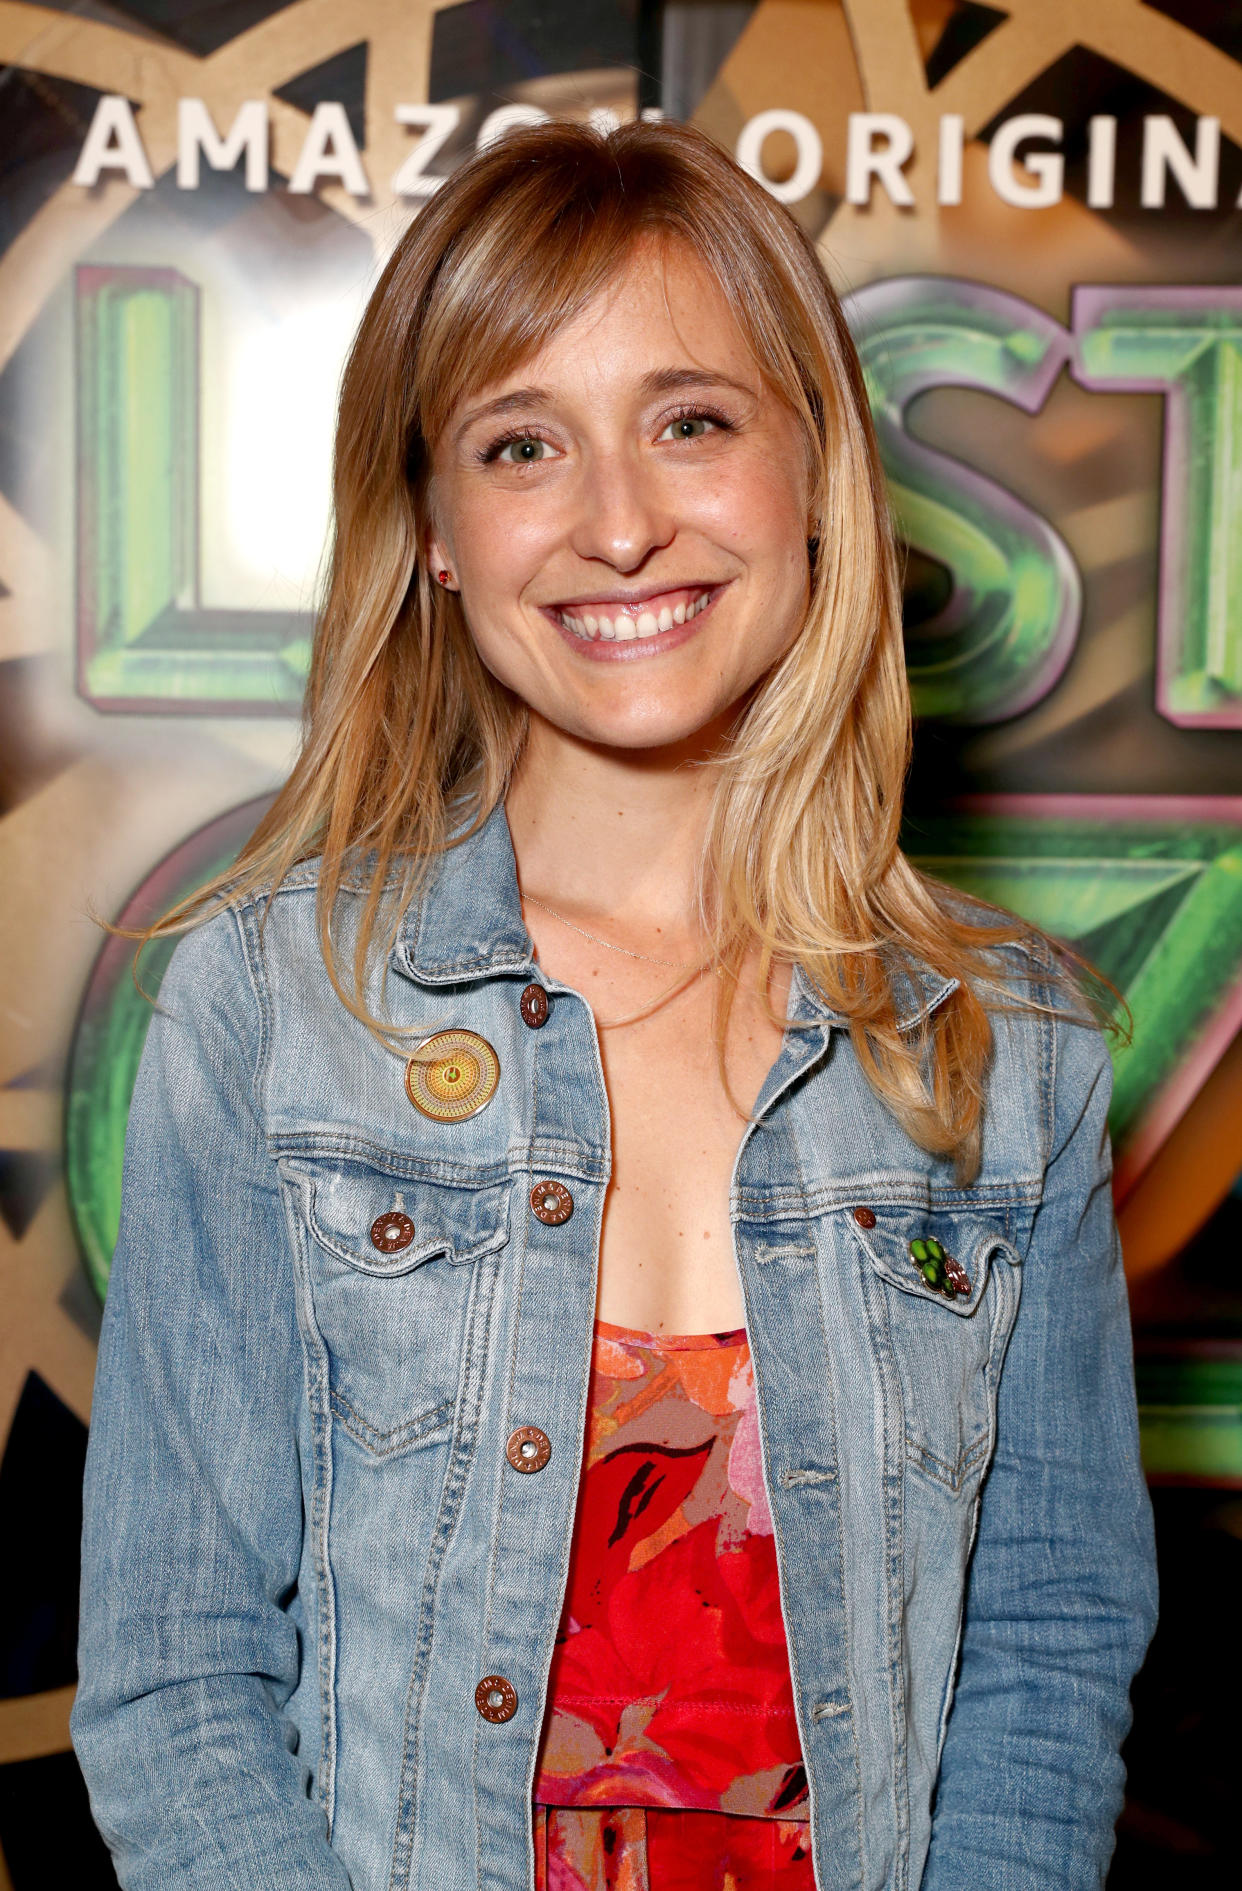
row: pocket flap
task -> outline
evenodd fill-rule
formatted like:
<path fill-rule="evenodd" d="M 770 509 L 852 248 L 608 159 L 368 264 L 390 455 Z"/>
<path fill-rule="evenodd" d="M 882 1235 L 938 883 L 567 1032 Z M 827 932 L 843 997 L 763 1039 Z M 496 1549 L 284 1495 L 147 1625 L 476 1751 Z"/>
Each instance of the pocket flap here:
<path fill-rule="evenodd" d="M 506 1183 L 475 1187 L 393 1177 L 365 1163 L 345 1158 L 283 1158 L 279 1166 L 296 1193 L 303 1217 L 320 1248 L 365 1276 L 390 1278 L 404 1275 L 436 1256 L 465 1265 L 503 1245 L 508 1235 L 510 1185 Z"/>
<path fill-rule="evenodd" d="M 1022 1258 L 999 1223 L 978 1212 L 956 1206 L 947 1208 L 895 1206 L 864 1211 L 874 1215 L 874 1226 L 865 1226 L 853 1212 L 850 1222 L 876 1273 L 895 1288 L 962 1318 L 973 1314 L 986 1288 L 988 1274 L 994 1255 L 1017 1267 Z"/>

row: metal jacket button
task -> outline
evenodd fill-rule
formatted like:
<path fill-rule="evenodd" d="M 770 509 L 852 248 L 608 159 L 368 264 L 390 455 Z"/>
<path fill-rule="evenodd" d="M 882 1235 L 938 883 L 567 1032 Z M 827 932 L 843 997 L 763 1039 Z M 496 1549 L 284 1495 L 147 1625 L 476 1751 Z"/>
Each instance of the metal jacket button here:
<path fill-rule="evenodd" d="M 876 1226 L 876 1215 L 870 1207 L 860 1206 L 853 1209 L 853 1217 L 858 1225 L 863 1228 L 869 1230 Z"/>
<path fill-rule="evenodd" d="M 499 1060 L 493 1046 L 482 1036 L 466 1029 L 451 1029 L 434 1034 L 416 1047 L 406 1066 L 406 1090 L 412 1104 L 425 1116 L 437 1122 L 453 1123 L 474 1115 L 488 1104 L 496 1092 L 500 1074 Z"/>
<path fill-rule="evenodd" d="M 520 1014 L 524 1023 L 531 1029 L 539 1029 L 545 1024 L 550 1013 L 550 1003 L 545 989 L 537 983 L 531 983 L 524 988 L 520 1000 Z"/>
<path fill-rule="evenodd" d="M 573 1198 L 569 1190 L 559 1181 L 539 1181 L 531 1190 L 530 1199 L 532 1210 L 538 1220 L 547 1225 L 561 1225 L 569 1219 L 573 1211 Z"/>
<path fill-rule="evenodd" d="M 494 1724 L 501 1724 L 511 1719 L 516 1712 L 518 1703 L 516 1693 L 510 1682 L 503 1676 L 493 1675 L 484 1677 L 476 1686 L 475 1699 L 478 1712 L 487 1721 Z"/>
<path fill-rule="evenodd" d="M 394 1210 L 380 1215 L 371 1225 L 370 1238 L 373 1245 L 383 1253 L 394 1253 L 404 1250 L 412 1243 L 415 1233 L 414 1223 L 407 1214 Z"/>
<path fill-rule="evenodd" d="M 530 1474 L 541 1471 L 549 1461 L 551 1454 L 550 1440 L 540 1428 L 528 1425 L 520 1427 L 511 1434 L 506 1444 L 506 1457 L 512 1468 L 519 1473 Z"/>

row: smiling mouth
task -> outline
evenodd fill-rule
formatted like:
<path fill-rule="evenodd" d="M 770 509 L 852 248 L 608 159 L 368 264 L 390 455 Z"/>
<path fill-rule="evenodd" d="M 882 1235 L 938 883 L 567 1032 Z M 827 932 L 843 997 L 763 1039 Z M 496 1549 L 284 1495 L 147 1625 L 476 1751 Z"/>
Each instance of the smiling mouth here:
<path fill-rule="evenodd" d="M 677 588 L 631 603 L 602 599 L 597 602 L 576 603 L 571 607 L 550 607 L 551 614 L 566 631 L 585 642 L 619 642 L 656 637 L 690 621 L 710 604 L 719 586 L 697 585 Z"/>

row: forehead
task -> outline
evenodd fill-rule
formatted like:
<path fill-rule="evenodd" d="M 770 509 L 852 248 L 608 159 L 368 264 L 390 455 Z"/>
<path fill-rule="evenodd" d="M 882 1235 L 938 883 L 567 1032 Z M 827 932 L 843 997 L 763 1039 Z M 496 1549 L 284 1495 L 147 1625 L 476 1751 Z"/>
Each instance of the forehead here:
<path fill-rule="evenodd" d="M 758 363 L 718 280 L 687 241 L 649 233 L 634 242 L 592 297 L 536 348 L 464 389 L 456 404 L 458 412 L 518 384 L 554 389 L 603 379 L 622 380 L 658 369 L 679 367 L 718 372 L 759 388 L 762 378 Z"/>

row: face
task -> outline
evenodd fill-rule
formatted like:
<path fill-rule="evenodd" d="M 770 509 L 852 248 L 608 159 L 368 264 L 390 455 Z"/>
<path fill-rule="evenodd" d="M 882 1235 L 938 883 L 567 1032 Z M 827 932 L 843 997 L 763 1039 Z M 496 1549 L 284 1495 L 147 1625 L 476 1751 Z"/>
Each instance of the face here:
<path fill-rule="evenodd" d="M 581 315 L 513 373 L 464 397 L 433 450 L 429 555 L 432 571 L 447 568 L 483 662 L 549 728 L 589 742 L 628 750 L 676 745 L 722 725 L 798 634 L 809 598 L 808 493 L 802 434 L 794 414 L 764 381 L 718 286 L 688 247 L 647 241 Z"/>

